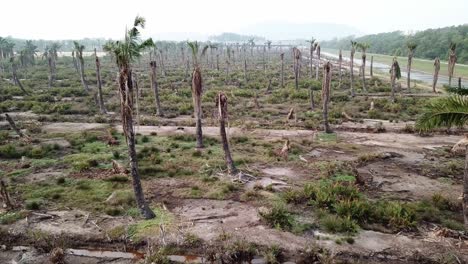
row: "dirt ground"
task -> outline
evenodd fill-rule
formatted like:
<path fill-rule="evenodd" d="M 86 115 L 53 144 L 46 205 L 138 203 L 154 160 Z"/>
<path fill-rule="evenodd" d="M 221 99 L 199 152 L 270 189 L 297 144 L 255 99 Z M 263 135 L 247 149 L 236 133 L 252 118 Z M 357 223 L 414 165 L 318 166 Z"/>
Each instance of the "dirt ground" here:
<path fill-rule="evenodd" d="M 357 255 L 376 261 L 402 263 L 418 254 L 422 255 L 446 252 L 452 250 L 459 253 L 464 257 L 465 262 L 468 258 L 468 243 L 453 238 L 436 236 L 437 228 L 424 230 L 417 235 L 406 233 L 391 234 L 368 230 L 361 230 L 355 238 L 353 244 L 336 244 L 336 240 L 345 236 L 316 231 L 300 235 L 268 227 L 259 217 L 259 211 L 263 210 L 262 205 L 254 202 L 243 202 L 237 197 L 225 200 L 203 199 L 186 199 L 180 192 L 190 186 L 190 182 L 177 178 L 163 178 L 144 182 L 148 199 L 160 201 L 169 213 L 175 216 L 175 229 L 167 230 L 174 233 L 174 237 L 168 234 L 168 238 L 177 239 L 179 234 L 193 234 L 207 242 L 212 241 L 225 234 L 264 246 L 280 245 L 287 250 L 296 251 L 314 243 L 326 248 L 336 255 L 344 254 Z M 440 193 L 452 199 L 457 199 L 461 192 L 461 181 L 450 182 L 436 177 L 430 178 L 420 174 L 418 168 L 430 161 L 428 153 L 442 147 L 453 146 L 462 137 L 454 135 L 436 135 L 424 138 L 414 134 L 396 133 L 407 124 L 383 123 L 389 132 L 381 133 L 338 131 L 336 141 L 338 145 L 327 146 L 321 145 L 313 148 L 298 162 L 313 163 L 323 160 L 354 161 L 359 155 L 394 153 L 387 158 L 374 160 L 358 167 L 358 173 L 371 180 L 373 189 L 369 191 L 375 197 L 397 197 L 402 200 L 417 200 Z M 118 226 L 127 226 L 136 222 L 132 217 L 117 217 L 94 215 L 84 211 L 70 209 L 41 212 L 19 221 L 7 228 L 11 234 L 21 234 L 32 230 L 45 232 L 56 235 L 65 233 L 104 241 L 109 238 L 108 232 Z M 309 181 L 315 177 L 308 171 L 291 166 L 270 166 L 266 164 L 252 165 L 261 174 L 245 185 L 245 189 L 253 189 L 259 185 L 265 188 L 270 185 L 277 191 Z M 266 140 L 291 139 L 297 142 L 301 139 L 316 140 L 319 132 L 308 130 L 292 130 L 246 129 L 231 127 L 228 132 L 230 136 L 246 136 Z M 94 123 L 53 123 L 42 126 L 42 131 L 48 133 L 65 133 L 91 130 L 106 129 L 109 125 Z M 156 135 L 195 134 L 195 127 L 163 126 L 141 126 L 136 130 L 143 135 L 158 134 Z M 12 259 L 20 261 L 15 263 L 30 263 L 27 258 L 34 259 L 40 263 L 45 256 L 29 250 L 25 252 L 9 250 L 0 252 L 0 263 L 6 263 Z M 130 263 L 134 260 L 117 257 L 113 259 L 69 255 L 69 263 Z M 32 182 L 61 176 L 63 172 L 45 170 L 26 177 Z M 203 127 L 203 133 L 207 136 L 217 137 L 219 133 L 218 127 Z M 349 130 L 365 128 L 375 122 L 367 120 L 364 124 L 348 126 Z M 67 143 L 59 139 L 50 139 L 66 147 Z M 353 145 L 358 147 L 344 149 L 345 145 Z M 259 192 L 263 195 L 269 195 L 268 192 Z M 328 238 L 318 240 L 317 237 Z"/>

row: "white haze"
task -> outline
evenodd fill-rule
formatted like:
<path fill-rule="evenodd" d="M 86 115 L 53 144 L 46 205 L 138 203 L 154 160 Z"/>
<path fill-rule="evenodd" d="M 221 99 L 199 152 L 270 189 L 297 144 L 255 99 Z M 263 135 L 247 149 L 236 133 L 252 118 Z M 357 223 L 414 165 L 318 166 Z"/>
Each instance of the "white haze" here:
<path fill-rule="evenodd" d="M 210 35 L 223 32 L 250 33 L 260 34 L 263 29 L 268 37 L 277 38 L 278 34 L 283 39 L 296 38 L 297 33 L 306 39 L 314 34 L 314 24 L 318 23 L 331 25 L 331 35 L 365 34 L 401 30 L 407 32 L 468 23 L 468 0 L 458 0 L 437 1 L 433 0 L 329 0 L 323 1 L 301 0 L 292 1 L 262 0 L 233 0 L 229 1 L 215 0 L 162 0 L 134 0 L 130 1 L 114 0 L 81 0 L 77 1 L 61 0 L 47 0 L 39 1 L 17 0 L 13 1 L 3 0 L 1 4 L 0 23 L 0 36 L 10 36 L 29 39 L 68 39 L 95 38 L 121 38 L 126 25 L 130 25 L 135 15 L 139 14 L 147 19 L 146 36 L 152 36 L 158 39 L 203 39 Z M 279 23 L 307 27 L 306 31 L 288 34 L 288 30 L 276 31 L 275 26 Z M 336 32 L 336 25 L 345 26 Z"/>

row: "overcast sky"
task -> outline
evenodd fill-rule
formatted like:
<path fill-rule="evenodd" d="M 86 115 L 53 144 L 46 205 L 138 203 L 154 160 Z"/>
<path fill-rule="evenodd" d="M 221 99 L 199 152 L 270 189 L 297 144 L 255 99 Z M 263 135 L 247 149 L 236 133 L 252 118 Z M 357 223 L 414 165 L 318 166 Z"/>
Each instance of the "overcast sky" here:
<path fill-rule="evenodd" d="M 0 35 L 34 39 L 78 39 L 88 37 L 119 38 L 123 36 L 125 26 L 130 24 L 137 13 L 147 18 L 147 26 L 144 35 L 156 36 L 160 33 L 174 32 L 179 33 L 188 32 L 205 35 L 226 32 L 242 33 L 240 30 L 256 23 L 274 21 L 283 21 L 291 23 L 328 23 L 345 24 L 367 34 L 397 30 L 410 31 L 468 23 L 468 0 L 326 0 L 322 1 L 316 0 L 232 0 L 228 1 L 220 0 L 84 0 L 43 0 L 39 1 L 27 0 L 1 0 Z"/>

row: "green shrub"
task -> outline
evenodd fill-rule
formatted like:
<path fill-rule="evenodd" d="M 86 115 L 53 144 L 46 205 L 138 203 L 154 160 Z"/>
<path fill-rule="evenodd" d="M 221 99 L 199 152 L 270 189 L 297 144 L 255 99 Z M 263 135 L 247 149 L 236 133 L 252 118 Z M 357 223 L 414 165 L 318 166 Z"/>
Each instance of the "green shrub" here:
<path fill-rule="evenodd" d="M 328 231 L 334 233 L 356 233 L 358 230 L 358 224 L 353 220 L 349 217 L 342 217 L 334 215 L 327 215 L 320 219 L 320 224 Z"/>
<path fill-rule="evenodd" d="M 283 230 L 290 230 L 293 226 L 293 222 L 294 220 L 292 214 L 288 212 L 284 205 L 279 204 L 275 204 L 270 210 L 263 212 L 259 213 L 262 219 L 271 227 Z"/>

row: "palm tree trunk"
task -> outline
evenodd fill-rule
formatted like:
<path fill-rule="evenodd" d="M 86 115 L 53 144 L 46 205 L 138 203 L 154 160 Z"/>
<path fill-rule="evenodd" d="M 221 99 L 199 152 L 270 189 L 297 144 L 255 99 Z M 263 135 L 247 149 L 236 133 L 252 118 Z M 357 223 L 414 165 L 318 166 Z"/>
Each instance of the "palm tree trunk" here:
<path fill-rule="evenodd" d="M 234 164 L 231 154 L 228 140 L 225 127 L 225 122 L 227 115 L 227 97 L 222 93 L 220 93 L 217 98 L 217 104 L 219 112 L 220 132 L 225 158 L 227 168 L 230 175 L 234 175 L 237 173 L 237 169 Z"/>
<path fill-rule="evenodd" d="M 163 114 L 160 102 L 159 92 L 157 80 L 157 76 L 156 61 L 152 61 L 150 62 L 151 72 L 151 84 L 154 92 L 155 98 L 155 104 L 156 108 L 157 116 L 163 116 Z"/>
<path fill-rule="evenodd" d="M 196 121 L 196 148 L 199 149 L 204 147 L 203 143 L 202 128 L 202 111 L 201 106 L 202 84 L 202 77 L 200 69 L 198 66 L 196 66 L 192 75 L 192 94 L 194 106 L 194 114 Z"/>
<path fill-rule="evenodd" d="M 468 229 L 468 145 L 466 146 L 465 147 L 465 165 L 464 170 L 463 189 L 463 209 L 464 221 L 465 229 Z"/>
<path fill-rule="evenodd" d="M 166 76 L 166 71 L 164 63 L 164 58 L 162 50 L 159 50 L 160 54 L 159 59 L 160 57 L 160 61 L 161 71 L 162 76 Z"/>
<path fill-rule="evenodd" d="M 83 87 L 86 91 L 90 89 L 89 88 L 87 84 L 85 79 L 84 66 L 84 61 L 82 57 L 80 57 L 79 59 L 79 63 L 80 62 L 78 66 L 79 66 L 80 74 L 80 79 L 83 86 Z"/>
<path fill-rule="evenodd" d="M 219 65 L 219 54 L 216 54 L 216 68 L 219 73 L 220 68 Z"/>
<path fill-rule="evenodd" d="M 323 111 L 323 115 L 325 130 L 326 133 L 332 133 L 332 131 L 329 125 L 328 116 L 328 104 L 330 99 L 331 77 L 332 73 L 331 68 L 331 64 L 332 63 L 328 62 L 324 65 L 323 71 L 322 92 Z"/>
<path fill-rule="evenodd" d="M 310 103 L 311 111 L 314 111 L 315 105 L 314 99 L 314 95 L 312 85 L 310 88 Z"/>
<path fill-rule="evenodd" d="M 436 87 L 438 79 L 438 76 L 440 68 L 440 62 L 439 58 L 436 58 L 434 62 L 434 69 L 433 82 L 432 89 L 433 87 L 433 92 L 436 93 Z"/>
<path fill-rule="evenodd" d="M 313 76 L 313 43 L 311 43 L 310 50 L 310 77 L 312 80 Z"/>
<path fill-rule="evenodd" d="M 350 84 L 351 96 L 354 97 L 355 95 L 354 86 L 353 88 L 354 74 L 354 52 L 355 51 L 351 50 L 350 61 Z"/>
<path fill-rule="evenodd" d="M 230 63 L 228 59 L 226 62 L 226 84 L 228 84 L 230 79 L 230 74 L 229 76 L 230 72 Z"/>
<path fill-rule="evenodd" d="M 370 75 L 372 79 L 373 76 L 373 56 L 371 56 L 370 71 Z"/>
<path fill-rule="evenodd" d="M 79 71 L 77 61 L 75 55 L 75 51 L 72 51 L 72 56 L 73 64 L 77 74 L 79 74 Z"/>
<path fill-rule="evenodd" d="M 12 67 L 12 72 L 14 83 L 19 86 L 20 89 L 22 90 L 24 94 L 28 94 L 28 93 L 25 89 L 17 76 L 17 69 L 15 64 L 13 62 Z"/>
<path fill-rule="evenodd" d="M 186 60 L 185 75 L 185 80 L 187 80 L 188 82 L 189 78 L 189 71 L 190 63 L 188 55 Z"/>
<path fill-rule="evenodd" d="M 52 57 L 48 57 L 49 74 L 48 79 L 48 87 L 51 88 L 54 80 L 53 66 Z"/>
<path fill-rule="evenodd" d="M 396 71 L 394 63 L 392 63 L 391 70 L 391 92 L 392 102 L 395 102 L 395 92 L 396 76 Z"/>
<path fill-rule="evenodd" d="M 320 63 L 320 53 L 317 54 L 316 71 L 316 80 L 318 80 L 319 71 Z"/>
<path fill-rule="evenodd" d="M 365 80 L 365 75 L 366 59 L 366 55 L 364 54 L 362 58 L 362 79 L 363 91 L 366 92 L 367 92 Z"/>
<path fill-rule="evenodd" d="M 248 81 L 247 72 L 247 61 L 248 60 L 244 59 L 244 77 L 246 85 Z"/>
<path fill-rule="evenodd" d="M 154 213 L 150 208 L 145 200 L 138 168 L 137 156 L 135 144 L 135 135 L 133 127 L 133 119 L 132 115 L 133 101 L 133 84 L 131 76 L 132 76 L 131 70 L 125 67 L 120 70 L 119 79 L 119 88 L 121 103 L 121 113 L 123 130 L 127 142 L 131 173 L 134 192 L 137 205 L 141 213 L 145 219 L 150 219 L 155 217 Z"/>
<path fill-rule="evenodd" d="M 100 61 L 97 55 L 96 49 L 94 50 L 95 54 L 96 71 L 97 83 L 98 93 L 98 97 L 100 112 L 103 114 L 107 113 L 106 112 L 105 106 L 104 106 L 102 90 L 102 85 L 100 69 Z"/>
<path fill-rule="evenodd" d="M 342 55 L 342 51 L 340 48 L 339 53 L 339 80 L 340 86 L 341 88 L 342 78 L 342 60 L 343 62 Z"/>
<path fill-rule="evenodd" d="M 280 79 L 281 77 L 281 87 L 284 88 L 284 53 L 282 53 L 280 54 L 281 62 L 281 74 Z"/>
<path fill-rule="evenodd" d="M 410 84 L 411 80 L 411 74 L 412 58 L 413 56 L 411 50 L 408 56 L 407 71 L 407 87 L 409 94 L 411 90 Z"/>

